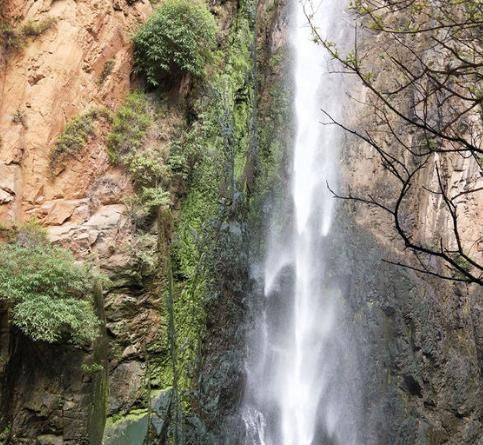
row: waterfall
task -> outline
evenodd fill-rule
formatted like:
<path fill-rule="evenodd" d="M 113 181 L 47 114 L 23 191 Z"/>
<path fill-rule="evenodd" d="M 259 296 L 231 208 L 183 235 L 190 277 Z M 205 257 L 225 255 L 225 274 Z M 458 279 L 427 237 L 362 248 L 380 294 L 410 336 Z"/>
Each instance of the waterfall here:
<path fill-rule="evenodd" d="M 357 443 L 354 427 L 356 402 L 351 391 L 353 368 L 342 294 L 331 273 L 327 252 L 331 243 L 335 203 L 326 185 L 337 183 L 337 165 L 342 137 L 341 131 L 335 125 L 323 125 L 322 106 L 332 115 L 341 116 L 345 95 L 341 76 L 330 72 L 332 63 L 328 54 L 320 45 L 316 44 L 306 14 L 310 14 L 312 24 L 316 26 L 321 37 L 338 42 L 344 38 L 344 3 L 340 0 L 319 0 L 316 7 L 308 2 L 294 0 L 290 36 L 293 58 L 295 137 L 293 149 L 289 194 L 285 199 L 291 204 L 281 211 L 284 215 L 273 215 L 274 225 L 268 236 L 268 246 L 262 279 L 265 299 L 250 344 L 250 358 L 247 364 L 248 380 L 243 414 L 247 433 L 246 445 L 349 445 Z M 290 224 L 275 224 L 288 214 L 292 215 Z"/>

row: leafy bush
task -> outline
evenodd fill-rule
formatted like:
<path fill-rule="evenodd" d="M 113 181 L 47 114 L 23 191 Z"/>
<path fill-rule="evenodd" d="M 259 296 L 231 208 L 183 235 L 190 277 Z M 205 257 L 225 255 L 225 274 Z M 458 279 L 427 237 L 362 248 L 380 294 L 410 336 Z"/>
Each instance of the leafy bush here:
<path fill-rule="evenodd" d="M 85 267 L 76 264 L 72 254 L 64 249 L 54 247 L 46 243 L 38 243 L 27 247 L 16 244 L 0 244 L 0 299 L 10 305 L 13 324 L 35 341 L 58 342 L 68 333 L 74 342 L 79 343 L 92 341 L 96 336 L 99 322 L 88 298 L 91 290 L 91 275 Z"/>
<path fill-rule="evenodd" d="M 201 76 L 205 65 L 216 42 L 216 26 L 214 18 L 203 3 L 191 0 L 166 0 L 134 37 L 134 60 L 136 72 L 145 75 L 148 83 L 154 86 L 158 85 L 163 76 L 184 73 L 189 73 L 195 76 Z"/>
<path fill-rule="evenodd" d="M 140 195 L 142 203 L 149 208 L 162 207 L 167 207 L 170 203 L 170 196 L 169 192 L 165 192 L 161 187 L 143 187 Z"/>
<path fill-rule="evenodd" d="M 153 149 L 133 154 L 127 158 L 125 164 L 135 183 L 138 188 L 147 187 L 151 186 L 156 183 L 158 184 L 168 177 L 169 173 L 167 168 L 163 161 L 163 156 L 158 150 Z"/>
<path fill-rule="evenodd" d="M 54 148 L 50 154 L 50 162 L 52 167 L 54 167 L 68 156 L 79 152 L 85 145 L 88 142 L 89 138 L 95 134 L 95 124 L 96 120 L 103 118 L 110 121 L 110 114 L 105 108 L 96 108 L 73 118 L 66 126 L 64 130 L 57 140 Z"/>

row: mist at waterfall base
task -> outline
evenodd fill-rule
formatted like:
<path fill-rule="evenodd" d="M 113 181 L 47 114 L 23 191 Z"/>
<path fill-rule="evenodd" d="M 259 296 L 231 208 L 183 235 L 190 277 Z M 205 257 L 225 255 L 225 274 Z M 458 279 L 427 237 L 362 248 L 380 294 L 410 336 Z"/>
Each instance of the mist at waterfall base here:
<path fill-rule="evenodd" d="M 341 75 L 330 73 L 332 62 L 327 52 L 313 41 L 313 35 L 306 14 L 310 14 L 320 36 L 336 42 L 344 40 L 344 2 L 337 0 L 323 0 L 316 5 L 293 0 L 289 38 L 293 60 L 294 101 L 293 108 L 295 133 L 286 195 L 274 205 L 267 237 L 264 265 L 255 277 L 262 287 L 255 325 L 249 343 L 249 357 L 247 363 L 247 382 L 243 410 L 243 417 L 247 434 L 246 445 L 358 445 L 356 426 L 360 396 L 355 388 L 355 351 L 351 344 L 348 316 L 336 271 L 331 270 L 330 257 L 338 250 L 333 242 L 335 202 L 326 184 L 336 185 L 339 151 L 344 136 L 335 125 L 323 125 L 322 106 L 336 117 L 343 112 L 345 93 Z"/>

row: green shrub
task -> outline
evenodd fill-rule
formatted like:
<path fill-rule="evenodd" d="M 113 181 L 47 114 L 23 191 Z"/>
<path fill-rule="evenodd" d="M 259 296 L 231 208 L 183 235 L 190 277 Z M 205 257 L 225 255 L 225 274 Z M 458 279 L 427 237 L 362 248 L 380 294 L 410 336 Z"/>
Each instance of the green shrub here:
<path fill-rule="evenodd" d="M 72 254 L 64 249 L 51 246 L 46 242 L 25 247 L 17 244 L 0 244 L 0 299 L 7 303 L 11 308 L 12 322 L 23 332 L 35 341 L 59 342 L 65 335 L 69 335 L 75 343 L 91 342 L 97 335 L 99 322 L 94 312 L 90 299 L 92 277 L 87 268 L 76 264 Z"/>
<path fill-rule="evenodd" d="M 143 187 L 140 195 L 142 203 L 148 208 L 165 207 L 170 204 L 170 196 L 169 192 L 165 192 L 161 187 Z"/>
<path fill-rule="evenodd" d="M 64 130 L 57 140 L 54 148 L 50 154 L 50 161 L 52 168 L 65 159 L 65 158 L 78 152 L 85 146 L 91 136 L 95 135 L 95 124 L 96 120 L 103 118 L 110 121 L 110 112 L 104 108 L 96 108 L 73 118 L 66 126 Z"/>
<path fill-rule="evenodd" d="M 163 190 L 162 185 L 166 183 L 169 175 L 169 171 L 164 162 L 163 155 L 159 149 L 153 148 L 144 148 L 148 129 L 154 124 L 154 120 L 149 110 L 147 99 L 145 95 L 139 92 L 135 92 L 130 94 L 119 108 L 114 116 L 112 129 L 108 137 L 108 143 L 109 155 L 112 162 L 125 168 L 132 177 L 138 196 L 130 204 L 133 210 L 133 215 L 138 214 L 140 220 L 155 207 L 169 205 L 169 194 Z"/>
<path fill-rule="evenodd" d="M 107 141 L 109 151 L 109 155 L 112 162 L 116 163 L 120 162 L 122 157 L 134 152 L 142 146 L 147 130 L 152 123 L 152 120 L 148 110 L 146 97 L 141 92 L 133 92 L 127 96 L 124 102 L 115 113 L 113 120 L 113 125 Z"/>
<path fill-rule="evenodd" d="M 180 73 L 189 73 L 195 76 L 201 76 L 205 65 L 216 42 L 216 24 L 214 18 L 206 7 L 201 1 L 185 0 L 166 0 L 134 37 L 134 62 L 136 72 L 145 75 L 149 84 L 156 87 L 162 78 L 167 75 L 174 76 Z"/>
<path fill-rule="evenodd" d="M 130 174 L 137 188 L 139 188 L 152 186 L 154 184 L 166 183 L 169 176 L 169 172 L 164 162 L 162 154 L 158 150 L 152 149 L 129 155 L 123 162 Z"/>

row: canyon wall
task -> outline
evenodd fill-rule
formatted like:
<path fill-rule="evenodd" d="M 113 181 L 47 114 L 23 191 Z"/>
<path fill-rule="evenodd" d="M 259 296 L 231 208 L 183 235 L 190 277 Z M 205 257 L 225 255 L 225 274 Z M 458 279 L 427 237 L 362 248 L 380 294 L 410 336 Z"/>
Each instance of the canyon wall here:
<path fill-rule="evenodd" d="M 345 247 L 342 261 L 335 253 L 334 260 L 346 279 L 349 304 L 352 308 L 358 346 L 364 401 L 364 443 L 425 444 L 478 444 L 483 436 L 482 413 L 482 371 L 483 293 L 479 284 L 465 284 L 443 279 L 392 264 L 401 263 L 419 269 L 421 265 L 395 228 L 394 215 L 376 206 L 350 200 L 340 203 L 339 215 Z M 461 153 L 432 153 L 411 184 L 412 190 L 402 204 L 398 224 L 423 246 L 444 246 L 456 250 L 453 222 L 440 189 L 442 183 L 449 196 L 460 196 L 454 202 L 462 246 L 480 265 L 483 258 L 481 217 L 483 210 L 481 159 Z M 351 110 L 347 113 L 344 124 L 367 139 L 348 133 L 341 161 L 342 180 L 336 191 L 342 195 L 348 194 L 392 206 L 399 195 L 401 184 L 390 171 L 382 153 L 377 151 L 371 143 L 384 150 L 411 170 L 416 163 L 404 146 L 417 147 L 418 130 L 380 105 L 369 90 L 356 81 L 351 86 Z M 368 29 L 361 31 L 359 51 L 363 56 L 363 67 L 373 74 L 369 81 L 378 91 L 389 91 L 403 77 L 402 70 L 390 62 L 390 55 L 404 57 L 405 47 L 388 37 L 388 33 Z M 431 66 L 448 66 L 443 53 L 437 52 L 424 34 L 405 43 L 404 37 L 396 36 Z M 394 100 L 397 110 L 406 113 L 415 102 L 420 90 L 415 86 Z M 459 279 L 458 275 L 433 256 L 428 271 Z M 407 10 L 392 13 L 383 18 L 392 24 L 408 23 Z M 476 113 L 467 119 L 474 123 L 474 142 L 481 145 L 481 124 Z M 429 100 L 427 118 L 432 124 L 443 117 Z M 404 69 L 417 74 L 420 66 L 409 56 Z M 472 137 L 468 126 L 460 125 L 461 137 Z M 461 103 L 455 101 L 454 108 L 462 107 Z"/>

